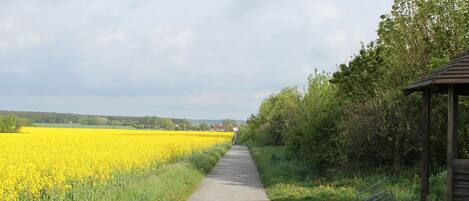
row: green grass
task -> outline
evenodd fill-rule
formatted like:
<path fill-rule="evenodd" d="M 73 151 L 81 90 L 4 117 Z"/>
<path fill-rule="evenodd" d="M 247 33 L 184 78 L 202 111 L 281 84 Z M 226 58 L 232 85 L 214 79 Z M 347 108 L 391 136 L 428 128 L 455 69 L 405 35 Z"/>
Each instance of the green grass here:
<path fill-rule="evenodd" d="M 418 171 L 414 169 L 410 169 L 402 171 L 398 174 L 393 174 L 389 171 L 382 169 L 356 170 L 335 170 L 330 172 L 325 176 L 321 176 L 315 173 L 316 171 L 303 166 L 283 147 L 250 147 L 251 152 L 260 172 L 261 178 L 272 201 L 347 201 L 356 200 L 356 193 L 378 182 L 382 183 L 384 189 L 390 189 L 396 200 L 403 201 L 412 201 L 419 200 L 419 188 L 420 183 Z M 432 200 L 444 200 L 445 186 L 445 181 L 446 175 L 443 173 L 430 177 L 430 192 L 432 192 Z"/>
<path fill-rule="evenodd" d="M 131 126 L 123 126 L 105 125 L 86 125 L 75 123 L 34 123 L 34 126 L 40 127 L 53 128 L 94 128 L 113 129 L 130 129 L 134 130 L 135 128 Z"/>
<path fill-rule="evenodd" d="M 182 201 L 187 199 L 196 188 L 205 175 L 213 168 L 218 161 L 226 152 L 230 148 L 230 144 L 222 144 L 208 150 L 195 152 L 190 156 L 178 160 L 178 162 L 164 166 L 155 174 L 153 174 L 139 181 L 134 181 L 118 192 L 115 200 L 143 200 L 153 201 L 157 200 L 172 201 Z"/>
<path fill-rule="evenodd" d="M 56 200 L 68 200 L 78 201 L 82 200 L 97 201 L 179 201 L 186 200 L 196 188 L 206 174 L 214 167 L 217 162 L 227 151 L 232 146 L 228 143 L 222 143 L 208 149 L 195 151 L 190 155 L 175 159 L 171 162 L 167 164 L 152 165 L 148 168 L 121 174 L 114 175 L 112 179 L 104 183 L 82 182 L 69 182 L 72 187 L 66 194 L 61 196 L 49 191 L 43 193 L 40 199 L 49 201 Z M 20 200 L 35 200 L 33 199 L 24 197 Z"/>

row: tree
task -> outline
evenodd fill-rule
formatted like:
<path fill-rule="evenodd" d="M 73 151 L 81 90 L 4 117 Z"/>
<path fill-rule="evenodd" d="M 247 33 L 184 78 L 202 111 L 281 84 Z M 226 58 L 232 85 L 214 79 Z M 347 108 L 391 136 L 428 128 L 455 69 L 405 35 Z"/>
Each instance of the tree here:
<path fill-rule="evenodd" d="M 9 133 L 20 132 L 22 127 L 28 124 L 28 122 L 26 119 L 17 117 L 12 115 L 7 115 L 9 116 L 0 116 L 0 133 Z"/>
<path fill-rule="evenodd" d="M 236 126 L 236 122 L 234 120 L 228 119 L 224 119 L 223 122 L 223 126 L 225 131 L 232 131 L 235 126 Z"/>
<path fill-rule="evenodd" d="M 254 141 L 260 144 L 271 145 L 284 145 L 284 137 L 287 132 L 295 126 L 295 121 L 298 115 L 301 98 L 301 94 L 296 87 L 287 87 L 277 94 L 273 94 L 261 103 L 258 114 L 251 116 L 247 121 L 247 125 L 245 131 L 241 132 L 241 139 L 244 141 Z"/>
<path fill-rule="evenodd" d="M 300 160 L 315 167 L 327 168 L 347 160 L 351 163 L 359 164 L 392 165 L 397 171 L 402 164 L 412 165 L 419 161 L 420 139 L 418 130 L 421 98 L 416 95 L 406 96 L 400 90 L 410 82 L 426 74 L 460 54 L 469 47 L 469 1 L 463 0 L 395 0 L 391 12 L 382 16 L 378 29 L 378 39 L 365 46 L 346 64 L 342 64 L 329 82 L 329 75 L 315 74 L 309 78 L 308 87 L 304 95 L 298 95 L 297 102 L 288 90 L 272 95 L 262 102 L 257 113 L 248 118 L 246 127 L 241 130 L 241 139 L 269 145 L 285 145 L 297 154 Z M 431 137 L 433 161 L 445 161 L 446 103 L 445 97 L 434 95 L 432 99 L 432 132 Z M 460 113 L 460 130 L 462 145 L 469 145 L 469 113 Z M 469 157 L 469 146 L 460 146 L 462 157 Z M 461 109 L 469 109 L 469 104 L 466 98 L 462 98 Z"/>
<path fill-rule="evenodd" d="M 383 48 L 378 44 L 372 42 L 366 46 L 362 45 L 362 47 L 358 54 L 347 64 L 341 64 L 338 71 L 334 73 L 330 82 L 337 86 L 337 96 L 347 102 L 360 102 L 365 101 L 376 96 L 379 85 L 385 74 L 384 74 L 387 67 L 384 56 Z"/>
<path fill-rule="evenodd" d="M 166 130 L 175 130 L 176 126 L 176 125 L 172 120 L 168 118 L 164 118 L 162 121 L 162 128 Z"/>
<path fill-rule="evenodd" d="M 329 76 L 325 74 L 320 74 L 316 73 L 308 78 L 308 87 L 304 96 L 301 102 L 300 109 L 296 114 L 297 118 L 294 122 L 294 126 L 290 126 L 289 130 L 284 132 L 288 135 L 284 138 L 287 148 L 297 154 L 299 159 L 304 163 L 317 168 L 318 170 L 323 171 L 330 167 L 341 163 L 345 160 L 345 156 L 343 146 L 338 129 L 338 125 L 341 119 L 342 109 L 339 102 L 336 97 L 336 87 L 329 82 Z"/>
<path fill-rule="evenodd" d="M 0 133 L 5 133 L 6 132 L 5 129 L 4 121 L 4 117 L 0 115 Z"/>
<path fill-rule="evenodd" d="M 420 140 L 418 134 L 419 116 L 418 107 L 421 101 L 414 95 L 407 97 L 401 92 L 402 87 L 411 81 L 428 73 L 459 54 L 469 46 L 469 2 L 461 0 L 448 1 L 404 0 L 396 0 L 390 13 L 382 16 L 378 31 L 379 38 L 359 52 L 348 65 L 343 64 L 334 75 L 332 81 L 338 88 L 338 96 L 344 106 L 344 115 L 341 123 L 340 130 L 349 150 L 348 159 L 364 162 L 375 162 L 379 165 L 392 163 L 395 169 L 399 169 L 401 163 L 411 164 L 419 158 Z M 441 97 L 435 96 L 432 101 L 432 122 L 433 156 L 439 161 L 444 161 L 444 144 L 445 128 L 439 125 L 444 125 L 446 113 L 444 106 L 445 102 Z"/>
<path fill-rule="evenodd" d="M 191 129 L 192 125 L 191 122 L 185 119 L 181 120 L 179 120 L 178 123 L 178 129 L 181 130 L 187 130 Z"/>
<path fill-rule="evenodd" d="M 204 131 L 206 131 L 210 129 L 210 126 L 206 123 L 202 123 L 198 125 L 199 129 L 199 130 Z"/>
<path fill-rule="evenodd" d="M 8 116 L 3 119 L 3 123 L 4 129 L 3 127 L 4 132 L 16 132 L 17 128 L 17 121 L 15 116 L 10 115 Z"/>
<path fill-rule="evenodd" d="M 110 119 L 109 124 L 115 126 L 124 124 L 119 120 L 111 120 Z"/>
<path fill-rule="evenodd" d="M 98 116 L 95 116 L 93 119 L 94 126 L 95 125 L 105 125 L 107 124 L 109 120 L 107 118 Z"/>

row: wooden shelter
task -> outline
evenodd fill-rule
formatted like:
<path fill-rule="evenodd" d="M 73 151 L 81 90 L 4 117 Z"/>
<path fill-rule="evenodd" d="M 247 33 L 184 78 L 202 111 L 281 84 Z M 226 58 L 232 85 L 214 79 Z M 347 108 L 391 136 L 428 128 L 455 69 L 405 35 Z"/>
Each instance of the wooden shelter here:
<path fill-rule="evenodd" d="M 469 51 L 464 54 L 452 60 L 441 68 L 423 77 L 404 88 L 404 92 L 408 95 L 416 91 L 421 91 L 423 97 L 421 124 L 421 134 L 423 145 L 421 160 L 421 200 L 424 201 L 428 200 L 429 190 L 428 186 L 429 172 L 429 163 L 430 159 L 429 154 L 431 97 L 432 93 L 448 94 L 448 118 L 447 151 L 447 201 L 469 200 L 469 159 L 462 159 L 458 157 L 457 145 L 458 143 L 458 96 L 465 96 L 469 95 Z"/>

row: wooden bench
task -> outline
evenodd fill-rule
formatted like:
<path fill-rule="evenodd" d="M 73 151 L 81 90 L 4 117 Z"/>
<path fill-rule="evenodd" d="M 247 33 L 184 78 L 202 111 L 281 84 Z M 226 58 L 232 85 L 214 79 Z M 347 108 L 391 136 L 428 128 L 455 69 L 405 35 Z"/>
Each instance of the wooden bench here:
<path fill-rule="evenodd" d="M 469 160 L 467 159 L 453 159 L 453 180 L 452 184 L 453 196 L 453 200 L 456 201 L 465 201 L 469 200 Z"/>

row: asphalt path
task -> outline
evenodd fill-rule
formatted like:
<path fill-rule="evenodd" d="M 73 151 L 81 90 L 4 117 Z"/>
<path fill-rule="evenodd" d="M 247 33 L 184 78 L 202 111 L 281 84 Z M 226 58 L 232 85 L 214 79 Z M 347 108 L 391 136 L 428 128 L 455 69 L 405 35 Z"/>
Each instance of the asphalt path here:
<path fill-rule="evenodd" d="M 269 201 L 268 197 L 262 184 L 255 164 L 246 146 L 238 145 L 234 145 L 203 180 L 197 189 L 189 199 L 189 201 Z"/>

